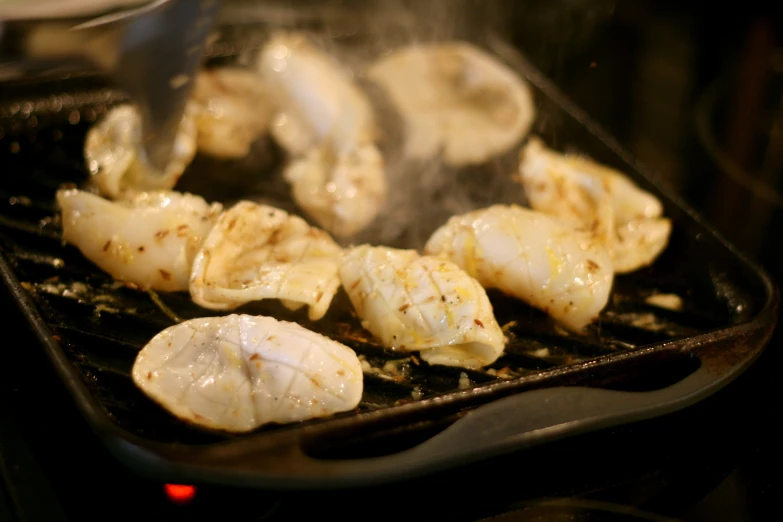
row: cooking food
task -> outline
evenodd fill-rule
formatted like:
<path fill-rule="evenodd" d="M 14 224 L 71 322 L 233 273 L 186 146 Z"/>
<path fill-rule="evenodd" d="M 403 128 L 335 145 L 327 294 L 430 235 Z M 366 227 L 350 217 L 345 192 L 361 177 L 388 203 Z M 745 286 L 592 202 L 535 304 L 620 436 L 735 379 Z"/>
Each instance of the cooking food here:
<path fill-rule="evenodd" d="M 248 154 L 254 141 L 267 132 L 272 113 L 272 107 L 261 77 L 256 71 L 235 67 L 221 67 L 202 70 L 196 78 L 192 95 L 192 99 L 196 107 L 195 120 L 198 132 L 197 137 L 197 146 L 199 151 L 212 156 L 222 158 L 242 158 Z"/>
<path fill-rule="evenodd" d="M 197 129 L 193 118 L 196 108 L 191 102 L 187 107 L 181 123 L 179 133 L 174 143 L 171 159 L 164 173 L 159 173 L 146 161 L 141 153 L 141 118 L 136 107 L 129 104 L 112 107 L 103 118 L 89 129 L 85 141 L 84 152 L 87 166 L 91 175 L 90 182 L 103 195 L 110 198 L 115 198 L 126 192 L 153 190 L 164 190 L 173 188 L 195 156 L 196 150 Z"/>
<path fill-rule="evenodd" d="M 192 319 L 168 328 L 159 333 L 139 352 L 132 369 L 132 380 L 143 392 L 175 416 L 197 425 L 232 432 L 246 432 L 268 423 L 286 423 L 325 416 L 351 410 L 359 404 L 363 390 L 363 376 L 360 363 L 355 353 L 345 346 L 296 324 L 267 317 L 234 314 L 222 317 Z"/>
<path fill-rule="evenodd" d="M 531 90 L 516 73 L 483 50 L 464 42 L 447 42 L 428 44 L 416 44 L 396 50 L 380 59 L 368 69 L 368 77 L 384 89 L 404 120 L 406 125 L 405 154 L 412 159 L 424 160 L 442 153 L 442 159 L 448 165 L 457 167 L 484 163 L 492 157 L 509 151 L 527 134 L 535 118 L 535 109 Z"/>
<path fill-rule="evenodd" d="M 386 183 L 382 156 L 374 146 L 344 149 L 337 154 L 331 146 L 327 145 L 310 151 L 303 157 L 291 162 L 285 172 L 285 177 L 292 184 L 294 200 L 315 222 L 336 236 L 342 238 L 349 237 L 363 230 L 378 215 L 386 196 Z"/>
<path fill-rule="evenodd" d="M 96 185 L 115 202 L 79 190 L 59 191 L 65 239 L 117 279 L 151 289 L 169 291 L 188 290 L 195 304 L 214 311 L 230 311 L 255 300 L 276 299 L 292 311 L 307 307 L 309 320 L 322 320 L 342 284 L 363 326 L 385 346 L 405 353 L 416 352 L 429 364 L 477 369 L 492 364 L 502 355 L 506 342 L 485 289 L 496 288 L 542 310 L 571 332 L 582 333 L 607 304 L 615 273 L 650 263 L 664 247 L 671 229 L 658 201 L 619 174 L 583 158 L 557 154 L 533 136 L 520 154 L 519 172 L 533 210 L 514 205 L 496 205 L 452 217 L 429 238 L 422 255 L 416 251 L 364 244 L 343 250 L 328 232 L 345 239 L 364 229 L 377 215 L 388 196 L 383 157 L 375 144 L 376 125 L 369 101 L 342 67 L 298 33 L 275 33 L 260 54 L 257 72 L 233 67 L 201 71 L 185 116 L 178 150 L 165 176 L 156 176 L 138 156 L 139 118 L 132 105 L 117 107 L 92 130 L 87 147 Z M 296 324 L 270 318 L 231 313 L 226 316 L 185 321 L 160 333 L 141 351 L 133 368 L 133 380 L 147 395 L 179 418 L 211 428 L 243 433 L 270 422 L 285 423 L 351 410 L 358 405 L 363 389 L 361 362 L 349 348 Z M 381 59 L 370 70 L 370 76 L 387 90 L 406 121 L 406 153 L 420 160 L 439 155 L 448 166 L 479 164 L 509 150 L 528 133 L 536 113 L 526 83 L 482 50 L 460 42 L 409 46 Z M 198 149 L 221 158 L 240 158 L 247 155 L 253 142 L 267 131 L 290 156 L 284 172 L 295 201 L 324 231 L 281 209 L 243 200 L 226 210 L 199 197 L 166 190 L 139 192 L 150 185 L 173 185 Z"/>
<path fill-rule="evenodd" d="M 485 291 L 478 282 L 453 263 L 443 259 L 419 255 L 416 251 L 363 245 L 347 250 L 340 269 L 341 280 L 364 327 L 380 340 L 383 345 L 402 351 L 420 351 L 420 357 L 431 364 L 477 368 L 493 363 L 503 352 L 505 340 Z"/>
<path fill-rule="evenodd" d="M 241 343 L 264 342 L 275 333 L 260 339 L 238 319 L 210 318 L 214 342 L 198 348 L 197 329 L 183 329 L 190 351 L 174 352 L 156 367 L 151 363 L 153 350 L 150 346 L 135 366 L 132 359 L 150 339 L 168 325 L 164 314 L 151 310 L 147 294 L 119 290 L 71 247 L 65 249 L 50 237 L 58 225 L 51 222 L 46 187 L 78 172 L 50 170 L 31 164 L 29 170 L 15 160 L 8 164 L 7 199 L 0 208 L 4 236 L 0 271 L 33 323 L 51 327 L 56 336 L 49 335 L 47 352 L 66 381 L 88 419 L 99 428 L 114 419 L 119 423 L 106 440 L 128 460 L 141 456 L 163 478 L 173 465 L 193 479 L 255 482 L 260 488 L 282 477 L 290 487 L 318 487 L 317 467 L 307 467 L 307 459 L 288 459 L 291 450 L 302 449 L 325 464 L 322 458 L 377 455 L 405 440 L 410 425 L 421 419 L 436 424 L 448 423 L 455 413 L 493 403 L 482 411 L 497 411 L 510 404 L 497 399 L 529 389 L 561 385 L 565 374 L 570 382 L 599 387 L 612 379 L 631 387 L 636 372 L 627 372 L 630 362 L 642 368 L 657 351 L 664 350 L 650 371 L 660 373 L 670 366 L 675 378 L 697 366 L 695 357 L 724 364 L 726 357 L 712 357 L 714 351 L 731 345 L 732 337 L 759 344 L 767 338 L 776 314 L 765 303 L 775 304 L 768 281 L 737 258 L 719 241 L 710 240 L 710 231 L 684 213 L 687 230 L 666 253 L 666 270 L 657 270 L 655 281 L 639 277 L 620 278 L 610 306 L 601 315 L 601 324 L 588 328 L 589 336 L 558 337 L 562 332 L 545 315 L 510 297 L 495 298 L 497 293 L 487 289 L 496 318 L 508 336 L 499 358 L 484 367 L 467 369 L 461 353 L 445 355 L 448 366 L 425 363 L 419 353 L 428 353 L 436 364 L 440 349 L 425 348 L 417 352 L 384 350 L 345 308 L 349 295 L 335 297 L 321 321 L 306 321 L 307 304 L 296 314 L 301 324 L 356 349 L 365 378 L 353 398 L 363 396 L 358 406 L 314 423 L 264 427 L 265 433 L 252 433 L 253 440 L 190 429 L 181 421 L 212 427 L 225 426 L 247 412 L 233 406 L 251 404 L 253 414 L 271 412 L 250 401 L 266 383 L 252 373 L 234 372 L 230 365 L 236 358 L 244 365 L 260 361 L 235 345 L 219 346 L 230 333 Z M 421 172 L 449 174 L 420 190 L 421 183 L 400 183 L 393 165 L 389 173 L 389 195 L 418 194 L 405 209 L 411 214 L 393 235 L 383 224 L 399 216 L 387 212 L 360 236 L 344 242 L 420 249 L 436 227 L 446 224 L 450 216 L 499 202 L 519 203 L 520 189 L 502 192 L 511 183 L 511 169 L 500 169 L 514 153 L 508 153 L 502 160 L 462 171 L 443 169 L 438 160 L 425 165 L 407 164 L 411 181 Z M 297 214 L 285 199 L 290 192 L 274 173 L 262 172 L 254 157 L 245 167 L 200 160 L 181 182 L 202 178 L 204 190 L 196 191 L 207 200 L 234 201 L 253 198 Z M 279 320 L 291 317 L 275 299 L 228 312 L 202 310 L 184 294 L 164 297 L 171 319 L 247 313 L 244 309 L 260 308 L 283 310 L 267 314 Z M 589 133 L 569 114 L 570 106 L 558 106 L 557 93 L 545 104 L 547 139 Z M 296 395 L 287 402 L 295 409 L 313 405 L 323 387 L 303 389 L 312 373 L 275 389 L 278 396 Z M 543 285 L 531 278 L 552 267 L 550 257 L 539 252 L 537 265 L 514 266 L 521 281 L 540 293 L 550 292 L 559 280 Z M 347 486 L 361 481 L 367 466 L 357 470 L 344 461 L 335 463 L 333 479 Z M 482 445 L 481 426 L 468 422 L 457 427 L 478 434 L 474 455 L 483 453 L 498 441 L 488 435 Z M 443 465 L 465 461 L 465 448 L 456 444 L 443 447 Z M 664 295 L 650 296 L 652 292 L 681 295 L 686 302 L 678 312 L 660 308 Z M 706 332 L 725 333 L 722 346 L 699 346 L 695 353 L 688 353 Z M 390 473 L 415 473 L 426 470 L 401 457 L 386 469 Z M 5 152 L 21 161 L 34 149 L 21 140 Z M 489 234 L 491 238 L 510 234 L 501 221 L 496 233 L 467 225 L 460 233 Z M 438 333 L 444 332 L 449 314 L 442 312 L 427 317 Z M 79 134 L 79 127 L 62 126 L 64 152 Z M 221 468 L 218 475 L 206 476 L 196 461 Z M 502 253 L 520 246 L 500 238 L 495 245 Z M 501 266 L 498 274 L 486 273 L 502 282 L 515 282 Z M 228 429 L 241 430 L 271 417 L 259 417 Z M 690 361 L 665 356 L 680 347 Z M 437 193 L 450 179 L 457 186 L 455 192 Z M 299 477 L 286 476 L 287 469 L 303 463 Z M 598 157 L 610 151 L 600 148 L 600 140 L 590 140 Z M 569 265 L 561 268 L 576 280 L 583 277 Z M 357 447 L 349 431 L 370 443 Z M 169 348 L 166 339 L 157 341 L 158 354 Z M 140 387 L 149 375 L 149 401 Z M 259 465 L 249 476 L 247 463 L 255 458 Z M 385 305 L 380 291 L 370 306 Z M 288 343 L 281 342 L 280 353 L 288 357 Z M 554 430 L 540 430 L 524 437 L 535 437 Z M 521 231 L 535 234 L 536 222 Z M 250 183 L 239 183 L 228 174 L 235 174 Z M 262 455 L 273 455 L 270 462 L 260 462 Z M 512 417 L 520 413 L 508 409 L 502 413 Z M 256 168 L 258 180 L 252 182 L 251 169 Z M 698 384 L 703 372 L 687 382 Z M 307 367 L 320 372 L 318 361 Z M 523 265 L 526 261 L 512 258 L 512 264 Z M 662 386 L 673 381 L 661 375 Z M 129 385 L 134 371 L 138 384 Z M 693 240 L 699 232 L 706 241 Z M 531 408 L 548 406 L 530 403 Z M 378 287 L 387 283 L 378 278 Z"/>
<path fill-rule="evenodd" d="M 351 135 L 356 143 L 371 142 L 375 137 L 376 132 L 373 109 L 367 97 L 352 80 L 350 73 L 329 55 L 314 46 L 305 34 L 278 32 L 273 34 L 265 45 L 258 59 L 258 66 L 276 108 L 276 114 L 271 131 L 276 141 L 291 155 L 300 156 L 336 133 L 347 136 Z M 348 117 L 340 117 L 346 112 L 350 113 Z"/>
<path fill-rule="evenodd" d="M 345 71 L 329 56 L 316 48 L 303 35 L 296 33 L 276 33 L 262 50 L 258 63 L 276 110 L 271 130 L 272 137 L 292 156 L 284 177 L 292 186 L 294 200 L 317 224 L 336 236 L 347 237 L 361 231 L 376 217 L 385 199 L 387 189 L 382 155 L 375 144 L 376 132 L 372 107 L 364 94 Z"/>
<path fill-rule="evenodd" d="M 201 244 L 216 221 L 222 207 L 219 203 L 209 204 L 200 197 L 191 194 L 168 191 L 156 191 L 127 194 L 112 202 L 92 193 L 75 189 L 57 191 L 57 200 L 61 209 L 63 239 L 78 248 L 82 254 L 115 279 L 135 284 L 143 288 L 166 291 L 182 291 L 188 289 L 192 261 Z"/>
<path fill-rule="evenodd" d="M 425 254 L 443 256 L 463 268 L 486 288 L 496 288 L 544 311 L 569 330 L 579 333 L 596 318 L 607 303 L 613 282 L 613 270 L 609 253 L 603 245 L 589 234 L 576 231 L 547 215 L 515 205 L 495 205 L 453 217 L 431 235 L 425 247 Z"/>
<path fill-rule="evenodd" d="M 327 233 L 309 225 L 302 219 L 279 209 L 242 200 L 222 214 L 195 257 L 189 287 L 193 301 L 203 307 L 215 310 L 229 310 L 251 301 L 265 299 L 281 299 L 284 305 L 294 310 L 308 304 L 310 320 L 316 320 L 323 317 L 340 285 L 338 271 L 342 250 Z"/>
<path fill-rule="evenodd" d="M 599 164 L 587 158 L 571 154 L 561 154 L 546 147 L 540 139 L 532 137 L 520 153 L 519 174 L 526 194 L 532 208 L 553 216 L 574 229 L 588 231 L 605 244 L 611 256 L 615 272 L 620 273 L 630 272 L 651 264 L 666 247 L 672 228 L 671 221 L 663 216 L 663 205 L 651 194 L 641 189 L 619 172 Z"/>

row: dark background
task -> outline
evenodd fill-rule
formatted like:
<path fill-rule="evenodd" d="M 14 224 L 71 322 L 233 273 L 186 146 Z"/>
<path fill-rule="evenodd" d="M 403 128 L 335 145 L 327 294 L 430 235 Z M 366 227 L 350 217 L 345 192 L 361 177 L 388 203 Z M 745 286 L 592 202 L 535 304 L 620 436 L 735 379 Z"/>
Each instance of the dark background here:
<path fill-rule="evenodd" d="M 777 282 L 783 279 L 782 241 L 783 179 L 783 10 L 780 3 L 732 2 L 621 1 L 613 2 L 517 2 L 523 27 L 513 33 L 519 46 L 579 104 L 638 158 L 661 177 L 735 245 L 764 266 Z M 660 452 L 661 463 L 681 459 L 672 476 L 689 477 L 679 486 L 682 497 L 693 496 L 677 509 L 648 507 L 688 521 L 776 520 L 783 491 L 780 473 L 783 455 L 775 397 L 779 395 L 776 370 L 780 362 L 780 335 L 775 336 L 762 359 L 743 377 L 706 404 L 685 415 L 705 429 L 672 425 L 673 432 L 662 426 L 661 438 L 678 441 Z M 574 22 L 564 35 L 557 31 L 535 32 L 553 20 Z M 713 481 L 715 487 L 699 496 L 699 485 Z M 688 462 L 688 455 L 703 454 L 706 460 Z M 600 9 L 615 4 L 610 15 Z M 655 485 L 645 490 L 654 496 Z M 662 491 L 667 487 L 652 479 Z"/>
<path fill-rule="evenodd" d="M 760 360 L 738 380 L 703 403 L 665 418 L 591 435 L 577 445 L 558 444 L 533 456 L 522 456 L 417 483 L 345 495 L 280 495 L 202 488 L 193 506 L 181 507 L 168 503 L 159 485 L 130 475 L 107 455 L 80 419 L 33 340 L 11 342 L 4 334 L 0 372 L 0 467 L 7 482 L 0 490 L 0 520 L 26 514 L 29 520 L 58 520 L 63 513 L 73 520 L 142 517 L 153 520 L 240 517 L 244 520 L 285 520 L 339 513 L 349 519 L 475 520 L 516 509 L 522 501 L 540 505 L 516 515 L 516 520 L 623 520 L 616 511 L 634 508 L 691 522 L 777 520 L 783 493 L 783 442 L 780 429 L 780 336 L 776 336 Z M 736 3 L 559 0 L 471 3 L 475 15 L 462 18 L 461 23 L 492 23 L 507 34 L 565 92 L 734 243 L 781 281 L 781 240 L 783 153 L 783 43 L 781 39 L 781 8 L 753 2 Z M 5 300 L 2 317 L 3 331 L 18 331 L 19 318 Z M 571 499 L 570 504 L 544 508 L 539 503 L 548 498 Z M 626 506 L 599 517 L 596 510 L 607 503 Z"/>
<path fill-rule="evenodd" d="M 773 119 L 780 119 L 783 60 L 780 4 L 755 2 L 725 3 L 657 1 L 560 1 L 550 2 L 515 2 L 521 26 L 512 32 L 515 42 L 573 99 L 649 167 L 653 169 L 735 243 L 749 253 L 775 266 L 780 258 L 763 245 L 767 229 L 779 222 L 780 190 L 780 135 L 770 135 Z M 744 176 L 732 175 L 720 160 L 711 155 L 697 129 L 701 121 L 711 121 L 710 133 L 725 155 L 743 171 Z M 548 25 L 553 30 L 535 31 Z M 763 182 L 750 191 L 750 184 Z M 763 204 L 774 200 L 778 205 Z"/>

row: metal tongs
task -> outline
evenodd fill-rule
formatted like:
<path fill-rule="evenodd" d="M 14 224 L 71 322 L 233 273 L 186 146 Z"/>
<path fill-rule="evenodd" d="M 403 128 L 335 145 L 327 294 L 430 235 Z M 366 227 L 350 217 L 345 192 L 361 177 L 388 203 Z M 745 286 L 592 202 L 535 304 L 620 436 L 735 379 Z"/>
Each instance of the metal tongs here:
<path fill-rule="evenodd" d="M 171 157 L 173 146 L 193 83 L 194 74 L 201 63 L 205 43 L 214 25 L 219 3 L 213 0 L 0 0 L 0 80 L 23 76 L 37 71 L 66 66 L 80 67 L 105 74 L 131 97 L 140 111 L 142 120 L 143 152 L 154 169 L 163 172 Z"/>

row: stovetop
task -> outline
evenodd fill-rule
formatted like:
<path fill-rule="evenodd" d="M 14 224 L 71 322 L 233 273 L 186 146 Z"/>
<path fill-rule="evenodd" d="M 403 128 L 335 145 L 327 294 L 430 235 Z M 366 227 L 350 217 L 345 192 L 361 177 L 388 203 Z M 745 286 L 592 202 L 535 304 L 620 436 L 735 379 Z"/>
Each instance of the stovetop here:
<path fill-rule="evenodd" d="M 477 520 L 573 521 L 680 520 L 689 522 L 769 520 L 783 498 L 783 438 L 775 423 L 782 337 L 777 333 L 762 358 L 737 380 L 703 402 L 667 417 L 603 431 L 450 473 L 381 488 L 312 494 L 230 490 L 216 487 L 168 488 L 135 475 L 113 459 L 85 424 L 31 333 L 24 331 L 24 320 L 5 294 L 0 292 L 4 332 L 0 373 L 0 520 L 188 520 L 232 516 L 247 520 L 295 520 L 334 513 L 344 519 Z M 778 237 L 783 211 L 781 191 L 783 137 L 774 127 L 780 115 L 783 70 L 780 13 L 767 13 L 749 6 L 708 12 L 671 2 L 604 2 L 597 12 L 590 3 L 561 0 L 535 11 L 535 3 L 523 2 L 526 16 L 515 32 L 521 48 L 573 98 L 742 250 L 763 264 L 776 280 L 782 280 L 781 246 Z M 545 31 L 546 36 L 533 37 L 535 25 L 569 22 L 579 24 L 579 31 Z"/>

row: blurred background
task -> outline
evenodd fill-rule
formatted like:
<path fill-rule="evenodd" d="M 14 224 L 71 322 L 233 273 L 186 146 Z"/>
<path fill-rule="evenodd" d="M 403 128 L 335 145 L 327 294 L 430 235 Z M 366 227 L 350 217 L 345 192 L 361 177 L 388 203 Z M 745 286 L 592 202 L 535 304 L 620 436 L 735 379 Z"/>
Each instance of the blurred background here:
<path fill-rule="evenodd" d="M 554 2 L 517 2 L 518 16 L 509 32 L 517 45 L 577 103 L 742 251 L 763 265 L 778 283 L 783 279 L 783 49 L 783 4 L 761 2 L 721 3 L 635 0 L 603 2 L 561 0 Z M 697 502 L 674 514 L 687 521 L 766 520 L 783 498 L 783 483 L 774 477 L 783 461 L 779 432 L 771 428 L 777 416 L 772 397 L 778 394 L 775 378 L 763 366 L 780 364 L 781 335 L 777 333 L 761 361 L 747 374 L 733 391 L 727 392 L 713 414 L 727 417 L 714 425 L 713 460 L 691 465 L 704 467 L 703 473 L 738 450 L 736 466 L 723 472 L 726 476 Z M 679 432 L 683 444 L 695 446 L 706 443 Z M 563 31 L 535 31 L 546 24 L 558 24 Z M 663 486 L 653 478 L 653 489 Z M 683 496 L 690 487 L 683 484 Z"/>
<path fill-rule="evenodd" d="M 783 278 L 783 42 L 783 4 L 750 1 L 739 3 L 620 0 L 596 7 L 595 1 L 563 0 L 554 2 L 517 2 L 519 24 L 509 31 L 517 45 L 574 100 L 733 243 L 764 266 L 779 283 Z M 763 366 L 780 364 L 780 336 L 778 332 L 763 357 L 732 393 L 728 391 L 715 415 L 727 415 L 724 421 L 715 425 L 717 442 L 713 446 L 715 461 L 700 463 L 706 469 L 732 453 L 731 444 L 743 444 L 736 465 L 712 491 L 676 515 L 687 521 L 766 520 L 783 498 L 783 483 L 774 477 L 783 461 L 779 432 L 771 428 L 777 415 L 772 398 L 778 393 L 774 378 Z M 556 19 L 563 31 L 535 31 Z M 679 432 L 684 444 L 705 444 Z M 741 408 L 747 412 L 733 418 Z"/>
<path fill-rule="evenodd" d="M 274 12 L 274 7 L 298 5 L 305 11 L 352 4 L 378 16 L 415 7 L 415 21 L 434 38 L 449 37 L 450 31 L 489 28 L 505 36 L 596 121 L 742 251 L 762 264 L 777 281 L 783 281 L 783 56 L 783 3 L 749 2 L 734 3 L 631 0 L 419 1 L 409 0 L 352 2 L 294 1 L 263 2 Z M 539 493 L 543 496 L 580 496 L 640 507 L 692 522 L 734 520 L 767 520 L 783 499 L 783 438 L 777 425 L 780 335 L 776 335 L 761 361 L 731 385 L 703 403 L 667 419 L 599 435 L 639 457 L 633 465 L 610 458 L 599 467 L 623 467 L 598 480 L 599 468 L 571 480 L 579 483 Z M 133 493 L 137 509 L 155 505 L 161 520 L 174 518 L 172 507 L 162 511 L 160 487 L 122 474 L 117 465 L 106 459 L 99 464 L 70 449 L 72 442 L 50 439 L 41 410 L 20 407 L 22 395 L 36 386 L 5 372 L 2 396 L 11 397 L 6 414 L 16 417 L 37 461 L 48 476 L 64 509 L 77 520 L 92 495 L 126 502 L 125 483 L 136 492 L 155 487 L 155 494 Z M 294 498 L 269 502 L 279 507 L 272 519 L 291 519 L 308 508 Z M 260 505 L 259 497 L 227 497 L 224 491 L 214 502 L 214 512 L 224 513 L 226 498 L 238 505 Z M 72 484 L 70 478 L 75 465 L 96 471 L 88 485 Z M 51 410 L 67 419 L 75 413 L 63 398 Z M 244 9 L 259 2 L 234 0 L 236 19 L 248 15 Z M 85 426 L 74 427 L 73 438 L 95 443 Z M 0 148 L 15 144 L 0 128 Z M 12 423 L 0 419 L 0 433 Z M 567 520 L 608 520 L 573 516 Z M 0 84 L 0 103 L 4 102 L 5 88 Z M 645 449 L 641 452 L 633 444 L 635 437 Z M 111 472 L 113 481 L 99 479 Z"/>
<path fill-rule="evenodd" d="M 768 239 L 767 230 L 779 228 L 782 208 L 781 179 L 783 170 L 783 48 L 781 40 L 781 3 L 752 2 L 725 4 L 701 2 L 560 0 L 552 2 L 515 2 L 518 13 L 507 29 L 517 45 L 574 100 L 636 156 L 693 205 L 708 215 L 708 220 L 749 255 L 777 267 L 781 263 L 777 241 Z M 552 27 L 544 32 L 536 28 Z"/>

